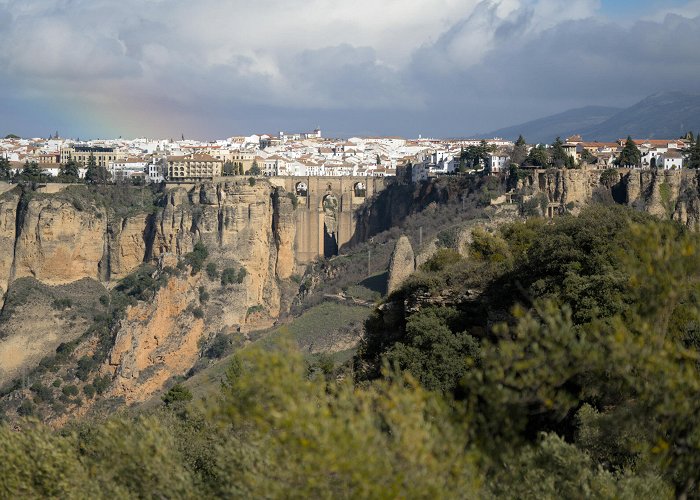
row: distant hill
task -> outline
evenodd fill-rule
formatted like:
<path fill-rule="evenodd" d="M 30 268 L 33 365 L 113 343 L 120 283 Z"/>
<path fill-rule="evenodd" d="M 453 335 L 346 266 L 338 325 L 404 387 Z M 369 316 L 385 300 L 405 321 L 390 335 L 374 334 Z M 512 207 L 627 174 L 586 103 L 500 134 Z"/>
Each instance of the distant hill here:
<path fill-rule="evenodd" d="M 621 111 L 621 108 L 594 106 L 588 106 L 567 111 L 514 126 L 479 135 L 485 137 L 498 137 L 515 140 L 521 133 L 529 143 L 550 143 L 558 136 L 565 138 L 574 134 L 583 128 L 588 128 L 604 122 Z"/>
<path fill-rule="evenodd" d="M 600 124 L 590 127 L 582 127 L 581 134 L 584 138 L 592 140 L 612 140 L 630 135 L 636 138 L 655 139 L 677 138 L 689 131 L 700 131 L 700 94 L 693 94 L 678 92 L 667 92 L 652 95 L 632 106 L 616 114 Z"/>
<path fill-rule="evenodd" d="M 612 141 L 630 135 L 636 138 L 675 138 L 683 135 L 689 131 L 700 131 L 700 94 L 677 92 L 665 92 L 652 95 L 626 109 L 592 106 L 575 109 L 515 126 L 501 129 L 481 135 L 488 137 L 498 137 L 516 139 L 521 133 L 529 143 L 546 142 L 550 144 L 557 135 L 563 138 L 579 133 L 586 140 Z"/>

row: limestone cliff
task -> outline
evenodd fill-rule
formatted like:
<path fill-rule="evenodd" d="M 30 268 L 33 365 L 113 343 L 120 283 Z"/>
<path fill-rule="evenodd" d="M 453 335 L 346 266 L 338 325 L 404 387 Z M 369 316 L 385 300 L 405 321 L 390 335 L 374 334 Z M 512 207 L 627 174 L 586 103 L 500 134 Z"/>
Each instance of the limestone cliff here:
<path fill-rule="evenodd" d="M 534 170 L 519 181 L 516 193 L 535 196 L 544 195 L 555 213 L 571 212 L 575 213 L 593 201 L 615 201 L 663 218 L 671 218 L 691 228 L 700 227 L 700 172 L 692 170 L 634 170 L 623 169 L 615 170 L 550 170 Z"/>
<path fill-rule="evenodd" d="M 126 403 L 141 401 L 160 389 L 167 380 L 174 376 L 183 374 L 197 362 L 199 352 L 198 343 L 205 333 L 204 320 L 187 313 L 188 307 L 196 300 L 198 283 L 203 279 L 199 276 L 170 279 L 164 288 L 160 288 L 152 302 L 142 302 L 128 309 L 120 325 L 105 371 L 115 376 L 113 385 L 107 394 L 112 397 L 122 397 Z"/>
<path fill-rule="evenodd" d="M 42 311 L 50 309 L 60 287 L 86 279 L 109 289 L 144 263 L 151 263 L 158 270 L 168 266 L 172 268 L 201 240 L 210 252 L 207 262 L 214 266 L 214 273 L 200 272 L 186 279 L 187 269 L 175 273 L 152 301 L 130 306 L 124 319 L 113 332 L 117 340 L 110 355 L 111 371 L 118 375 L 115 395 L 134 401 L 144 398 L 171 376 L 182 374 L 194 364 L 198 355 L 197 341 L 204 336 L 269 326 L 279 315 L 282 307 L 280 281 L 290 278 L 296 266 L 294 251 L 296 224 L 293 202 L 283 191 L 262 180 L 251 184 L 246 178 L 238 181 L 201 184 L 167 190 L 152 211 L 119 216 L 96 197 L 89 196 L 89 187 L 69 187 L 63 192 L 46 194 L 17 187 L 0 195 L 0 286 L 4 299 L 8 290 L 24 279 L 34 279 L 45 287 Z M 0 372 L 0 383 L 4 384 L 20 370 L 31 369 L 41 357 L 53 355 L 57 342 L 75 339 L 88 327 L 85 323 L 74 322 L 70 335 L 57 336 L 27 357 L 25 363 Z M 0 340 L 5 336 L 7 345 L 23 345 L 26 328 L 9 327 L 15 319 L 9 307 L 0 316 Z M 222 283 L 222 272 L 236 270 L 237 282 Z M 57 327 L 59 312 L 52 313 L 50 318 Z M 39 330 L 45 330 L 44 324 L 32 319 Z M 107 290 L 90 298 L 96 302 Z"/>
<path fill-rule="evenodd" d="M 415 257 L 413 249 L 409 239 L 405 236 L 401 236 L 398 240 L 396 244 L 390 260 L 387 293 L 390 294 L 399 288 L 405 281 L 415 270 Z"/>

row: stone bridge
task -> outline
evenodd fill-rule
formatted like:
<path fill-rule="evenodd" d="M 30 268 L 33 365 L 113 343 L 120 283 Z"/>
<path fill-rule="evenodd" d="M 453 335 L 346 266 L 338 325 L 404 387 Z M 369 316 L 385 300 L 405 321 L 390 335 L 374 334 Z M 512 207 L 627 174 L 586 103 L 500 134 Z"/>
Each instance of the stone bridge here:
<path fill-rule="evenodd" d="M 298 263 L 308 263 L 321 256 L 329 257 L 338 253 L 338 249 L 350 241 L 355 232 L 356 226 L 355 211 L 369 198 L 385 188 L 385 178 L 377 177 L 327 177 L 272 177 L 266 178 L 271 184 L 296 194 L 298 202 L 296 213 L 296 257 Z"/>

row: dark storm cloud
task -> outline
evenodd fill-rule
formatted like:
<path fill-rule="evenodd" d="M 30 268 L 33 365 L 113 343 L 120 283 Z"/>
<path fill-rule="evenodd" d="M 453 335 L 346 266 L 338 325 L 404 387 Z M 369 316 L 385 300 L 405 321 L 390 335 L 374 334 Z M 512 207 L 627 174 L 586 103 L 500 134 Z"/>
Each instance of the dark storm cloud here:
<path fill-rule="evenodd" d="M 565 4 L 551 0 L 416 0 L 412 2 L 359 0 L 351 6 L 325 0 L 314 2 L 270 0 L 260 3 L 203 0 L 195 4 L 181 0 L 112 1 L 102 0 L 0 0 L 0 84 L 6 98 L 5 121 L 15 123 L 26 133 L 43 133 L 47 121 L 71 122 L 61 113 L 78 108 L 96 117 L 88 130 L 75 122 L 75 134 L 96 135 L 118 129 L 123 135 L 179 135 L 180 130 L 209 137 L 260 130 L 299 129 L 321 125 L 340 134 L 371 133 L 456 136 L 490 129 L 573 107 L 591 104 L 627 105 L 655 91 L 671 89 L 694 90 L 698 88 L 700 60 L 696 46 L 700 36 L 700 19 L 677 15 L 622 25 L 601 18 L 597 0 L 574 0 Z M 94 124 L 108 120 L 111 126 L 93 132 Z M 688 4 L 683 15 L 693 16 L 693 4 Z"/>

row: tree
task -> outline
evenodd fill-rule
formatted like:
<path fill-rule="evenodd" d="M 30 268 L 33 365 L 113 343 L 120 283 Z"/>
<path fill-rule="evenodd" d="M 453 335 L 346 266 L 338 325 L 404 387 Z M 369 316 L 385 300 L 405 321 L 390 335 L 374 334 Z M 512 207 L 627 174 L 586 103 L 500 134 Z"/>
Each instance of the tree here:
<path fill-rule="evenodd" d="M 45 175 L 44 175 L 42 170 L 38 163 L 33 161 L 32 162 L 26 161 L 20 175 L 21 179 L 35 182 L 39 182 L 45 179 Z"/>
<path fill-rule="evenodd" d="M 71 158 L 68 162 L 61 166 L 60 171 L 60 177 L 63 182 L 69 182 L 71 183 L 79 181 L 79 166 L 77 162 Z"/>
<path fill-rule="evenodd" d="M 165 405 L 169 407 L 179 402 L 186 402 L 192 400 L 193 396 L 190 390 L 186 387 L 180 384 L 175 384 L 167 393 L 162 396 L 162 399 Z"/>
<path fill-rule="evenodd" d="M 563 146 L 564 144 L 560 137 L 557 137 L 555 141 L 552 145 L 551 158 L 551 162 L 555 168 L 574 168 L 574 161 L 572 157 L 568 155 Z"/>
<path fill-rule="evenodd" d="M 0 158 L 0 178 L 7 179 L 10 177 L 11 173 L 11 167 L 10 163 L 8 159 L 4 157 Z"/>
<path fill-rule="evenodd" d="M 224 163 L 223 171 L 225 176 L 228 176 L 235 175 L 234 164 L 229 160 Z"/>
<path fill-rule="evenodd" d="M 641 153 L 635 143 L 629 135 L 624 147 L 617 161 L 619 166 L 628 167 L 637 167 L 641 162 Z"/>
<path fill-rule="evenodd" d="M 689 153 L 688 158 L 687 168 L 696 169 L 700 168 L 700 134 L 698 134 L 693 144 L 691 145 Z"/>
<path fill-rule="evenodd" d="M 584 148 L 581 154 L 581 161 L 582 163 L 586 163 L 592 165 L 592 164 L 596 164 L 598 160 L 596 156 L 591 153 L 588 149 Z"/>
<path fill-rule="evenodd" d="M 256 160 L 254 160 L 251 167 L 249 171 L 249 174 L 255 176 L 260 175 L 261 171 Z"/>
<path fill-rule="evenodd" d="M 107 169 L 103 167 L 97 165 L 96 160 L 93 153 L 91 153 L 88 159 L 87 170 L 85 175 L 85 179 L 87 183 L 92 184 L 105 184 L 109 180 L 111 176 Z"/>
<path fill-rule="evenodd" d="M 549 160 L 550 156 L 549 152 L 544 145 L 538 145 L 531 149 L 525 162 L 530 165 L 543 167 L 549 164 Z"/>
<path fill-rule="evenodd" d="M 528 154 L 527 145 L 522 135 L 520 135 L 515 144 L 510 156 L 511 163 L 518 166 L 522 165 L 525 161 Z"/>
<path fill-rule="evenodd" d="M 471 145 L 462 151 L 460 159 L 463 159 L 467 167 L 471 169 L 478 167 L 483 162 L 485 162 L 489 154 L 495 151 L 495 146 L 487 144 L 483 139 L 479 145 Z"/>

